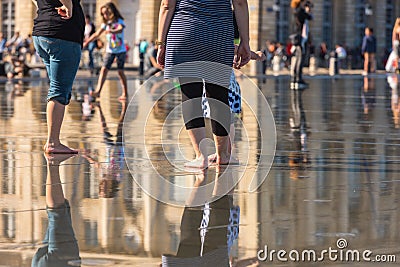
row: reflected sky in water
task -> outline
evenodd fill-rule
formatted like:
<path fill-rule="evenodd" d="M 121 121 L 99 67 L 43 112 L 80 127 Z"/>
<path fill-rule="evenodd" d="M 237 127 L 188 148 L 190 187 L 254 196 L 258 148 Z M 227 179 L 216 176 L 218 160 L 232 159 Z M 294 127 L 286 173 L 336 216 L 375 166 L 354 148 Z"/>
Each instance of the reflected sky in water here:
<path fill-rule="evenodd" d="M 338 238 L 346 238 L 349 249 L 370 250 L 375 254 L 396 254 L 399 261 L 400 161 L 400 110 L 397 75 L 377 77 L 347 76 L 340 79 L 311 78 L 309 88 L 303 91 L 291 91 L 287 77 L 272 78 L 265 83 L 254 80 L 268 100 L 276 123 L 277 139 L 275 158 L 267 179 L 255 193 L 248 193 L 248 186 L 252 178 L 262 179 L 260 170 L 267 167 L 263 162 L 259 162 L 261 137 L 256 118 L 264 116 L 260 103 L 245 92 L 248 81 L 239 80 L 246 99 L 255 103 L 254 113 L 244 104 L 242 118 L 244 124 L 235 124 L 235 153 L 243 164 L 223 170 L 231 183 L 241 182 L 231 191 L 225 192 L 218 182 L 221 170 L 210 168 L 205 173 L 191 173 L 175 167 L 194 157 L 188 137 L 182 129 L 182 120 L 179 113 L 170 113 L 181 100 L 178 92 L 169 93 L 153 106 L 155 97 L 161 92 L 150 89 L 126 111 L 127 106 L 117 100 L 121 90 L 118 80 L 107 80 L 99 103 L 91 102 L 88 92 L 96 83 L 82 78 L 75 83 L 73 98 L 67 109 L 61 133 L 62 142 L 81 150 L 79 155 L 65 160 L 58 166 L 62 192 L 70 207 L 71 224 L 79 249 L 81 261 L 71 260 L 70 266 L 84 265 L 99 266 L 158 266 L 163 259 L 173 265 L 175 260 L 182 258 L 194 264 L 202 260 L 218 258 L 223 266 L 230 260 L 237 266 L 258 266 L 254 262 L 258 252 L 267 245 L 269 249 L 314 249 L 318 251 L 331 247 L 335 248 Z M 40 81 L 0 83 L 0 209 L 0 266 L 31 266 L 32 257 L 42 245 L 50 222 L 46 208 L 46 187 L 49 171 L 42 149 L 46 136 L 45 100 L 47 92 L 47 81 Z M 135 183 L 138 179 L 174 203 L 188 203 L 201 194 L 206 194 L 220 201 L 204 204 L 194 209 L 164 204 L 150 197 Z M 160 174 L 173 184 L 191 188 L 187 193 L 154 183 L 156 174 Z M 132 122 L 146 120 L 146 146 L 132 138 L 143 133 L 143 129 L 136 129 Z M 235 225 L 230 217 L 235 211 L 240 213 L 237 240 L 226 233 Z M 128 147 L 122 146 L 121 132 L 125 118 L 132 141 Z M 260 262 L 259 266 L 309 266 L 310 263 Z M 139 80 L 128 80 L 131 96 L 140 86 Z M 211 182 L 213 187 L 207 193 L 196 189 Z M 332 266 L 344 266 L 345 263 L 325 261 Z M 202 228 L 207 230 L 202 242 Z M 201 252 L 208 257 L 199 259 Z M 351 266 L 364 266 L 361 262 Z M 128 158 L 129 170 L 124 158 Z"/>

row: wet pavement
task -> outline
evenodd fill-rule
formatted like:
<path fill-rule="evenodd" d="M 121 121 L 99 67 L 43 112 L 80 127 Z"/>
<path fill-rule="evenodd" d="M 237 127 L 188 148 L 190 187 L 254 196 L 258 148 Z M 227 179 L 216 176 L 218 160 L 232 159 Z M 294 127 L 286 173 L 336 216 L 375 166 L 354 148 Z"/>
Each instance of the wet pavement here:
<path fill-rule="evenodd" d="M 220 168 L 212 167 L 201 173 L 183 169 L 184 162 L 194 156 L 179 113 L 174 108 L 181 102 L 178 90 L 166 93 L 169 84 L 143 84 L 133 76 L 128 79 L 128 86 L 132 100 L 129 106 L 117 100 L 121 90 L 118 79 L 107 80 L 99 102 L 91 102 L 88 92 L 97 82 L 83 76 L 75 82 L 73 98 L 66 111 L 61 136 L 64 143 L 80 150 L 79 155 L 71 157 L 47 157 L 41 152 L 46 136 L 46 105 L 47 81 L 43 79 L 0 83 L 0 181 L 0 266 L 91 266 L 159 266 L 163 260 L 165 266 L 227 266 L 229 260 L 236 266 L 375 266 L 396 266 L 400 260 L 400 103 L 398 95 L 398 76 L 379 75 L 366 77 L 351 75 L 333 78 L 326 76 L 308 78 L 309 88 L 302 91 L 291 91 L 288 76 L 268 77 L 267 81 L 239 79 L 245 102 L 241 122 L 236 122 L 234 148 L 241 165 Z M 274 118 L 276 130 L 276 149 L 274 159 L 261 148 L 275 143 L 273 135 L 266 135 L 258 122 L 268 117 L 263 103 L 255 90 L 245 89 L 257 86 L 268 101 Z M 268 177 L 254 193 L 248 190 L 253 181 L 263 181 L 265 172 Z M 58 208 L 45 210 L 51 203 Z M 193 203 L 202 203 L 197 207 L 188 207 Z"/>

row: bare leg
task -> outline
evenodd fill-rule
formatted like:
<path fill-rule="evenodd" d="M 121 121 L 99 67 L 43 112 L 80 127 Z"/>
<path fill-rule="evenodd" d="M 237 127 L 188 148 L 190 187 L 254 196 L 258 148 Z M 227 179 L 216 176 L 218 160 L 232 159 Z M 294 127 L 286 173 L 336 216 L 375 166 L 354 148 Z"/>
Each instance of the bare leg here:
<path fill-rule="evenodd" d="M 119 79 L 122 86 L 123 91 L 120 97 L 119 96 L 119 100 L 126 100 L 128 96 L 127 84 L 127 80 L 125 75 L 124 70 L 118 70 Z"/>
<path fill-rule="evenodd" d="M 216 164 L 219 165 L 224 165 L 229 164 L 230 157 L 230 153 L 228 149 L 230 140 L 229 135 L 227 136 L 218 136 L 214 135 L 214 139 L 215 143 L 217 157 L 216 160 Z"/>
<path fill-rule="evenodd" d="M 364 73 L 368 73 L 369 59 L 369 54 L 367 53 L 365 53 L 364 58 Z"/>
<path fill-rule="evenodd" d="M 370 61 L 370 71 L 371 73 L 375 73 L 376 71 L 376 60 L 375 53 L 371 53 L 370 56 L 369 63 Z"/>
<path fill-rule="evenodd" d="M 230 128 L 229 138 L 228 151 L 230 155 L 229 165 L 230 164 L 237 164 L 239 163 L 238 159 L 232 156 L 233 144 L 235 136 L 235 130 L 234 123 L 231 123 Z M 215 164 L 217 160 L 217 153 L 208 156 L 208 163 L 211 164 Z"/>
<path fill-rule="evenodd" d="M 202 128 L 197 128 L 188 130 L 188 134 L 189 136 L 196 155 L 196 159 L 193 161 L 189 162 L 185 164 L 186 167 L 199 168 L 207 168 L 208 166 L 208 162 L 207 157 L 204 150 L 203 152 L 200 146 L 201 141 L 205 139 L 206 137 L 206 132 L 205 127 L 200 127 Z"/>
<path fill-rule="evenodd" d="M 211 198 L 211 194 L 210 190 L 206 187 L 201 187 L 207 184 L 207 170 L 203 170 L 195 175 L 196 179 L 193 186 L 193 189 L 188 198 L 186 202 L 187 207 L 188 206 L 196 206 L 204 204 L 204 202 L 210 199 Z"/>
<path fill-rule="evenodd" d="M 95 92 L 91 92 L 91 96 L 94 97 L 100 97 L 100 94 L 104 84 L 107 77 L 108 71 L 108 69 L 107 69 L 103 66 L 100 71 L 100 72 L 97 85 L 96 90 Z"/>
<path fill-rule="evenodd" d="M 68 159 L 74 155 L 55 155 L 53 156 L 45 155 L 47 162 L 47 168 L 46 191 L 46 205 L 50 208 L 55 208 L 60 206 L 65 203 L 64 195 L 61 182 L 60 180 L 59 167 L 62 162 Z"/>
<path fill-rule="evenodd" d="M 59 138 L 60 134 L 60 131 L 63 120 L 65 109 L 65 105 L 59 103 L 59 102 L 53 100 L 49 100 L 47 104 L 47 109 L 46 113 L 47 119 L 48 135 L 46 143 L 44 146 L 44 150 L 46 153 L 63 154 L 75 154 L 79 152 L 77 150 L 71 149 L 61 143 Z"/>

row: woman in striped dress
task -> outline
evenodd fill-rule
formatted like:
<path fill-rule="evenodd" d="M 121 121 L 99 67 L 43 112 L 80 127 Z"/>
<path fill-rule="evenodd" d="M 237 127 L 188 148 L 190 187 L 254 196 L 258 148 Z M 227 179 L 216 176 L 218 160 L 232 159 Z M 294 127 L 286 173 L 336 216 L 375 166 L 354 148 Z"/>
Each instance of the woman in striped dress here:
<path fill-rule="evenodd" d="M 238 25 L 241 40 L 236 55 L 234 55 L 233 32 L 234 34 L 231 0 L 162 0 L 159 19 L 158 40 L 155 44 L 159 46 L 157 58 L 159 65 L 165 68 L 164 78 L 179 78 L 182 94 L 182 110 L 186 128 L 196 154 L 196 159 L 186 164 L 187 167 L 207 168 L 208 164 L 207 156 L 200 149 L 200 142 L 206 137 L 205 125 L 201 105 L 203 86 L 202 78 L 206 81 L 206 91 L 210 101 L 212 124 L 217 157 L 216 164 L 229 164 L 230 154 L 228 150 L 229 138 L 230 110 L 228 102 L 228 88 L 232 64 L 237 68 L 244 66 L 250 59 L 249 36 L 249 20 L 247 0 L 232 0 Z"/>

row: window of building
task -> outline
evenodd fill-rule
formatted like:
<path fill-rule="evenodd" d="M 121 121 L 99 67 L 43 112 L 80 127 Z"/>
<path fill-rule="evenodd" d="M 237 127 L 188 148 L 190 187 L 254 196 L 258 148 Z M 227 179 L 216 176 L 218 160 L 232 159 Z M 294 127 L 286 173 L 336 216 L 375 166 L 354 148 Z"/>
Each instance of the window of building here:
<path fill-rule="evenodd" d="M 276 40 L 284 44 L 288 38 L 289 34 L 289 16 L 290 18 L 289 11 L 291 10 L 289 6 L 289 0 L 276 0 L 274 5 L 276 14 Z"/>
<path fill-rule="evenodd" d="M 386 17 L 385 26 L 386 24 L 385 33 L 385 37 L 386 35 L 385 42 L 385 47 L 389 49 L 392 47 L 392 32 L 395 20 L 393 0 L 386 0 L 386 14 L 385 19 Z"/>
<path fill-rule="evenodd" d="M 11 239 L 15 238 L 16 230 L 16 215 L 15 211 L 6 209 L 3 209 L 2 212 L 2 222 L 3 236 L 7 238 Z"/>
<path fill-rule="evenodd" d="M 332 33 L 333 18 L 333 14 L 332 1 L 330 0 L 324 0 L 323 5 L 323 23 L 322 28 L 323 26 L 322 33 L 322 41 L 326 43 L 328 46 L 328 48 L 333 48 Z"/>
<path fill-rule="evenodd" d="M 365 34 L 366 20 L 365 10 L 366 4 L 366 0 L 356 0 L 355 11 L 355 27 L 356 31 L 355 38 L 355 45 L 357 46 L 361 46 L 362 42 L 362 40 Z"/>
<path fill-rule="evenodd" d="M 0 164 L 2 167 L 1 176 L 2 174 L 1 185 L 1 193 L 4 194 L 15 194 L 16 192 L 16 164 L 15 155 L 11 152 L 16 143 L 10 142 L 12 141 L 2 139 L 2 144 L 5 144 L 5 150 L 9 152 L 9 153 L 2 154 L 0 158 L 1 162 Z"/>
<path fill-rule="evenodd" d="M 14 0 L 2 0 L 1 9 L 2 15 L 1 13 L 2 21 L 1 30 L 7 39 L 11 38 L 14 34 L 15 24 L 15 5 Z"/>
<path fill-rule="evenodd" d="M 82 1 L 82 7 L 85 14 L 89 14 L 91 18 L 92 21 L 96 21 L 96 15 L 101 11 L 97 11 L 96 8 L 96 0 L 84 0 L 86 1 Z"/>

